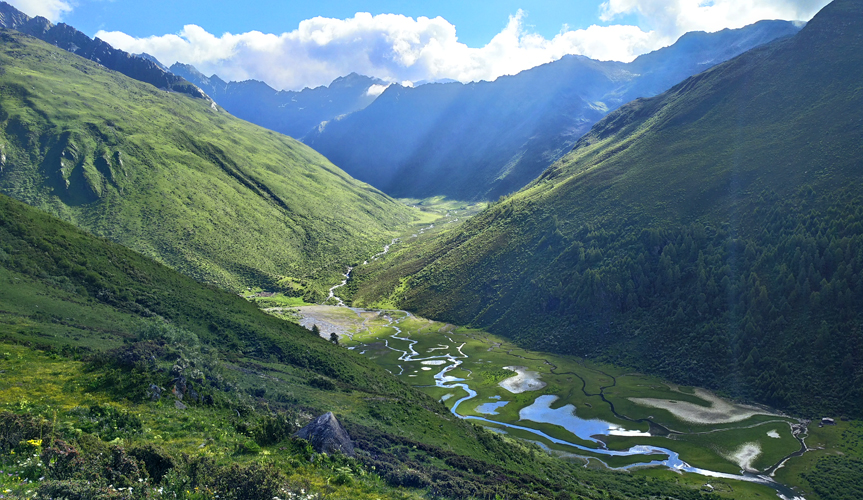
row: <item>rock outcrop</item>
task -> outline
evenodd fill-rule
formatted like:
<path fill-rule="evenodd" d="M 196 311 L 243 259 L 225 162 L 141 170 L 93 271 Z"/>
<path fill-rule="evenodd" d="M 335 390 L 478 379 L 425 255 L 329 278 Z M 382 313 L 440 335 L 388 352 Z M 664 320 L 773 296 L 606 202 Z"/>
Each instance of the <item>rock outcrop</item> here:
<path fill-rule="evenodd" d="M 340 452 L 347 456 L 355 456 L 353 443 L 347 432 L 338 421 L 331 411 L 319 416 L 319 417 L 297 432 L 295 436 L 309 441 L 317 452 L 331 454 L 336 452 Z"/>

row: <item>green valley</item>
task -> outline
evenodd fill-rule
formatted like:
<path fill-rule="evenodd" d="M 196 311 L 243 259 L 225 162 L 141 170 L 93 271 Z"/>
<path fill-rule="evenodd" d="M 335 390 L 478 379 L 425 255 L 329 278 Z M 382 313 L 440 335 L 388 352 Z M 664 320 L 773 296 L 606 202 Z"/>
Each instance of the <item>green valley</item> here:
<path fill-rule="evenodd" d="M 500 201 L 458 228 L 392 252 L 389 258 L 357 269 L 348 290 L 355 306 L 386 302 L 424 316 L 484 329 L 532 349 L 590 357 L 657 374 L 684 385 L 706 387 L 734 397 L 770 405 L 803 416 L 863 417 L 863 247 L 862 94 L 863 6 L 857 1 L 839 0 L 828 5 L 795 36 L 763 46 L 687 80 L 655 98 L 635 100 L 598 123 L 570 153 L 522 191 Z"/>
<path fill-rule="evenodd" d="M 304 325 L 319 325 L 322 333 L 337 331 L 341 344 L 373 360 L 402 380 L 443 402 L 453 414 L 501 433 L 537 443 L 555 457 L 604 470 L 631 470 L 633 475 L 654 474 L 676 477 L 665 467 L 685 471 L 684 483 L 709 483 L 719 491 L 769 494 L 770 484 L 789 496 L 788 489 L 757 476 L 742 476 L 740 470 L 767 472 L 803 448 L 797 434 L 805 435 L 806 424 L 766 408 L 733 404 L 697 388 L 680 387 L 620 367 L 595 363 L 585 359 L 524 350 L 487 332 L 431 321 L 398 310 L 369 310 L 327 306 L 306 306 L 296 309 Z M 801 477 L 786 477 L 797 485 Z M 633 467 L 659 467 L 652 470 Z"/>
<path fill-rule="evenodd" d="M 432 496 L 462 498 L 603 498 L 610 489 L 621 499 L 657 495 L 700 499 L 698 490 L 668 481 L 589 471 L 547 455 L 526 444 L 501 437 L 452 416 L 445 406 L 407 385 L 359 354 L 332 344 L 305 329 L 259 311 L 256 306 L 233 293 L 199 283 L 120 245 L 95 237 L 24 204 L 0 195 L 0 456 L 0 491 L 15 498 L 175 498 L 269 498 L 290 493 L 299 498 L 415 498 Z M 291 437 L 299 428 L 324 411 L 335 411 L 359 449 L 356 458 L 315 452 L 306 441 Z"/>
<path fill-rule="evenodd" d="M 0 499 L 473 500 L 714 500 L 718 499 L 849 500 L 863 496 L 863 63 L 863 0 L 834 0 L 806 24 L 779 20 L 789 35 L 763 45 L 760 32 L 720 51 L 743 54 L 714 66 L 691 51 L 686 75 L 710 67 L 654 97 L 632 100 L 595 124 L 563 133 L 576 146 L 521 190 L 486 204 L 443 198 L 397 199 L 353 178 L 313 149 L 291 138 L 237 119 L 149 55 L 118 51 L 96 38 L 99 53 L 147 70 L 145 82 L 179 82 L 186 94 L 140 82 L 76 54 L 77 44 L 55 46 L 11 29 L 0 29 Z M 314 117 L 386 94 L 394 111 L 405 103 L 386 87 L 396 80 L 352 76 L 331 87 L 284 93 L 255 80 L 232 82 L 232 88 L 280 99 L 275 112 Z M 452 127 L 428 114 L 429 129 L 406 130 L 431 141 L 413 154 L 433 156 L 447 150 L 442 138 L 480 144 L 468 127 Z M 85 37 L 71 26 L 25 15 L 4 2 L 0 22 Z M 316 51 L 334 51 L 346 40 L 320 27 L 378 18 L 359 14 L 352 20 L 314 19 Z M 272 36 L 256 31 L 231 50 L 247 54 L 301 35 Z M 485 107 L 495 116 L 511 116 L 502 104 L 464 94 L 468 119 Z M 529 91 L 563 116 L 567 109 L 536 78 Z M 395 147 L 367 126 L 364 154 Z M 234 91 L 201 73 L 195 76 L 227 95 Z M 610 72 L 605 76 L 624 86 L 631 74 Z M 374 126 L 391 127 L 394 115 L 381 114 Z M 195 45 L 189 24 L 177 43 Z M 539 119 L 525 98 L 522 111 Z M 602 102 L 582 102 L 599 114 Z M 501 130 L 520 126 L 498 120 Z"/>
<path fill-rule="evenodd" d="M 160 90 L 104 68 L 97 64 L 11 30 L 0 31 L 0 191 L 54 214 L 89 231 L 126 245 L 200 280 L 231 289 L 257 285 L 284 289 L 309 300 L 322 300 L 326 293 L 323 284 L 338 276 L 339 269 L 354 262 L 414 220 L 416 213 L 371 187 L 353 179 L 311 149 L 294 140 L 234 118 L 210 102 Z"/>

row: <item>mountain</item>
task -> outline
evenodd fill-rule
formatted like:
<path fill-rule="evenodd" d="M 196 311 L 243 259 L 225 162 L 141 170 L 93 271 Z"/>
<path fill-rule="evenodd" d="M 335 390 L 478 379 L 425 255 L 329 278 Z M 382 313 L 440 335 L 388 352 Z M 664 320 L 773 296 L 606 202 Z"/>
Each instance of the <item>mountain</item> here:
<path fill-rule="evenodd" d="M 573 147 L 576 141 L 608 112 L 633 99 L 663 92 L 684 78 L 766 42 L 796 33 L 799 29 L 793 22 L 763 21 L 744 28 L 713 33 L 688 33 L 671 46 L 643 56 L 628 64 L 595 61 L 582 56 L 566 56 L 560 60 L 490 82 L 431 84 L 409 89 L 394 84 L 364 110 L 330 121 L 302 140 L 355 177 L 369 183 L 394 197 L 423 198 L 440 195 L 462 200 L 492 200 L 522 188 Z"/>
<path fill-rule="evenodd" d="M 863 224 L 863 92 L 863 2 L 836 0 L 825 8 L 796 35 L 762 46 L 688 79 L 657 97 L 635 100 L 604 118 L 565 156 L 530 185 L 428 244 L 403 247 L 387 260 L 357 269 L 352 285 L 354 305 L 384 298 L 426 317 L 485 328 L 538 349 L 604 358 L 685 383 L 714 388 L 735 396 L 814 416 L 826 411 L 863 416 Z"/>
<path fill-rule="evenodd" d="M 0 459 L 5 497 L 76 498 L 149 498 L 197 490 L 196 498 L 314 498 L 320 492 L 333 499 L 417 498 L 559 498 L 562 490 L 577 498 L 604 498 L 597 490 L 612 490 L 622 499 L 662 496 L 693 500 L 703 498 L 697 490 L 662 480 L 593 471 L 537 451 L 452 416 L 445 406 L 404 383 L 360 354 L 335 345 L 294 324 L 265 314 L 233 293 L 196 282 L 125 247 L 94 236 L 14 199 L 0 194 L 0 341 L 3 375 L 0 381 Z M 290 437 L 303 426 L 332 410 L 354 443 L 356 458 L 317 453 L 307 442 Z"/>
<path fill-rule="evenodd" d="M 208 99 L 201 90 L 182 78 L 166 71 L 162 65 L 150 59 L 135 56 L 114 48 L 100 39 L 91 39 L 83 33 L 64 23 L 54 25 L 42 16 L 31 18 L 5 2 L 0 1 L 0 28 L 13 29 L 47 42 L 137 80 L 150 84 L 160 89 L 183 93 L 196 98 Z"/>
<path fill-rule="evenodd" d="M 337 282 L 345 266 L 372 253 L 414 217 L 413 211 L 364 183 L 356 181 L 305 145 L 229 115 L 211 102 L 161 90 L 106 69 L 101 65 L 17 32 L 3 29 L 0 33 L 0 191 L 56 215 L 91 232 L 122 243 L 202 281 L 213 282 L 232 289 L 254 285 L 277 287 L 281 278 L 310 299 L 322 299 L 330 281 Z"/>
<path fill-rule="evenodd" d="M 373 87 L 377 85 L 382 90 L 386 83 L 381 80 L 352 73 L 336 79 L 328 86 L 322 86 L 312 89 L 306 88 L 301 91 L 277 91 L 263 82 L 255 80 L 239 82 L 226 82 L 214 74 L 208 78 L 191 65 L 176 63 L 170 67 L 170 71 L 185 78 L 200 87 L 221 106 L 233 115 L 269 129 L 300 139 L 324 122 L 362 109 L 372 103 L 379 94 Z"/>
<path fill-rule="evenodd" d="M 159 68 L 166 72 L 170 72 L 169 68 L 160 62 L 156 57 L 146 53 L 142 53 L 138 54 L 132 54 L 135 56 L 149 61 L 154 63 Z"/>

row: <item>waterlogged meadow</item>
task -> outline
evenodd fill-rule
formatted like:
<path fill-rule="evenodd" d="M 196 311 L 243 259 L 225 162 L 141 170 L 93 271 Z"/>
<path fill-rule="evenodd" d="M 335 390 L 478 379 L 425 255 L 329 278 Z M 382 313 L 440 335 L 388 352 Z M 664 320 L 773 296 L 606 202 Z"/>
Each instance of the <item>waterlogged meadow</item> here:
<path fill-rule="evenodd" d="M 793 496 L 789 489 L 773 482 L 769 475 L 782 460 L 802 449 L 797 435 L 804 427 L 797 420 L 764 408 L 733 403 L 701 389 L 675 386 L 657 378 L 577 358 L 525 350 L 483 331 L 427 320 L 403 311 L 390 310 L 380 311 L 328 306 L 306 306 L 297 309 L 302 325 L 315 326 L 326 339 L 336 332 L 340 344 L 375 361 L 394 375 L 441 401 L 456 415 L 498 432 L 536 443 L 553 455 L 596 468 L 636 471 L 643 466 L 697 473 L 703 483 L 730 483 L 739 488 L 772 495 L 767 486 Z"/>

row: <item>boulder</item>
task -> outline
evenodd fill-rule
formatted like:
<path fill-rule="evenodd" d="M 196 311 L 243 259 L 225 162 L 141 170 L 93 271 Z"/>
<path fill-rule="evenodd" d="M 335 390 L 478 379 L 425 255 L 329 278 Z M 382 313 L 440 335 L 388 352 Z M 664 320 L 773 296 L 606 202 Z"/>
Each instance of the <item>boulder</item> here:
<path fill-rule="evenodd" d="M 308 440 L 317 452 L 332 454 L 336 452 L 340 452 L 347 456 L 354 456 L 354 447 L 351 439 L 347 432 L 338 421 L 332 412 L 327 412 L 314 420 L 298 432 L 293 436 Z"/>
<path fill-rule="evenodd" d="M 161 397 L 162 393 L 164 389 L 156 385 L 151 383 L 148 390 L 148 395 L 152 401 L 158 401 Z"/>

